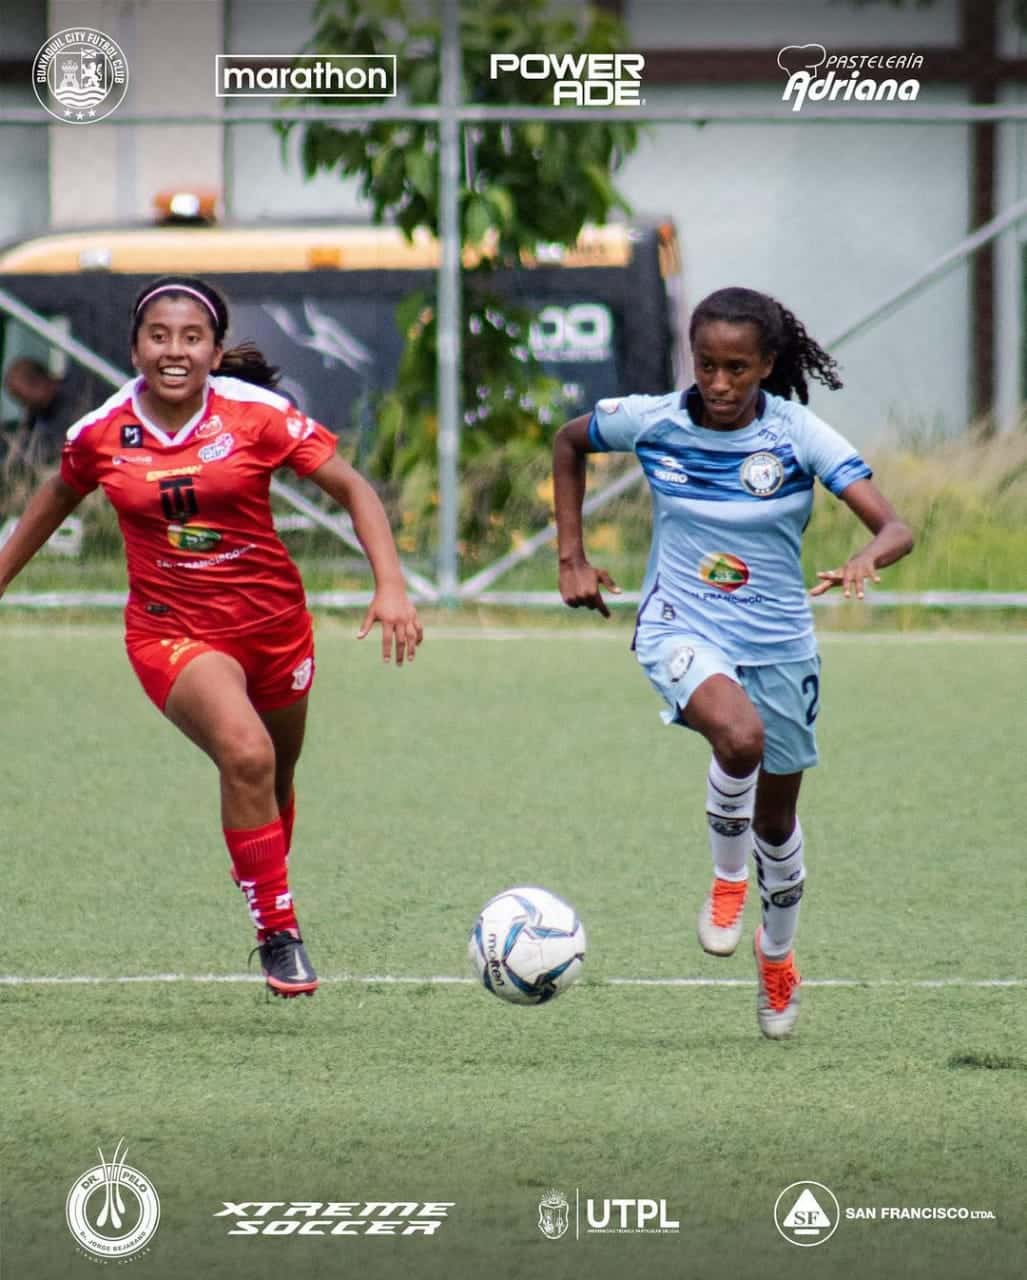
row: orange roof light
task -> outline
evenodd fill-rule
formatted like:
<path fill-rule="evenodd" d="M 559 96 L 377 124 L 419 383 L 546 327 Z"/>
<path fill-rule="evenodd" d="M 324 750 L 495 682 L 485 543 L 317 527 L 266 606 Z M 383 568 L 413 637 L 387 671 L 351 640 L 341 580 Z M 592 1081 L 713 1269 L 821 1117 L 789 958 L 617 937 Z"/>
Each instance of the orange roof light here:
<path fill-rule="evenodd" d="M 161 223 L 208 225 L 216 221 L 219 198 L 217 191 L 209 188 L 194 188 L 186 189 L 178 188 L 159 192 L 154 199 L 154 205 L 156 220 Z"/>

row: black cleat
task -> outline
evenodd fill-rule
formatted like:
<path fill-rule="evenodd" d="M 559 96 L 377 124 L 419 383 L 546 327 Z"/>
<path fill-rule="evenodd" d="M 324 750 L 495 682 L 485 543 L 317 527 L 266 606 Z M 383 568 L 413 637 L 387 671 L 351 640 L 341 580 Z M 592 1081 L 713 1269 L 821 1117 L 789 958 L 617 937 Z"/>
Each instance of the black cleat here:
<path fill-rule="evenodd" d="M 296 934 L 286 930 L 268 936 L 256 949 L 259 956 L 268 989 L 275 995 L 287 998 L 303 995 L 313 996 L 319 984 L 319 980 L 310 962 L 301 938 Z"/>

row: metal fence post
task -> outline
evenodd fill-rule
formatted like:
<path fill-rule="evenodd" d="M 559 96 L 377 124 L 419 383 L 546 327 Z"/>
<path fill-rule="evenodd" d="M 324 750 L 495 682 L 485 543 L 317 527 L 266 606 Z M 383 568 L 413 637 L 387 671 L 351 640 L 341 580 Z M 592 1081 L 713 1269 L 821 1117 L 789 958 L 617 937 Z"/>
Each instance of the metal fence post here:
<path fill-rule="evenodd" d="M 439 149 L 440 182 L 439 193 L 439 218 L 441 257 L 438 298 L 437 336 L 439 519 L 438 582 L 442 603 L 450 605 L 456 604 L 458 579 L 457 537 L 459 502 L 459 478 L 458 471 L 461 413 L 461 237 L 459 204 L 461 159 L 459 110 L 461 99 L 462 58 L 460 41 L 459 0 L 441 0 L 442 20 Z"/>

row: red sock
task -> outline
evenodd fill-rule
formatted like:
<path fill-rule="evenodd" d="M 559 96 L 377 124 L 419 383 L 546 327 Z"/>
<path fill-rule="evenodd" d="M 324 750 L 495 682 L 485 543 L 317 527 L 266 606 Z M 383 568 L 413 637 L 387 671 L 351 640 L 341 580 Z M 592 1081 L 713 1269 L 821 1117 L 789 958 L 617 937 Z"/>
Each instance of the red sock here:
<path fill-rule="evenodd" d="M 247 900 L 251 917 L 257 929 L 258 941 L 262 941 L 267 935 L 287 929 L 298 930 L 287 879 L 285 834 L 281 818 L 276 818 L 273 822 L 252 830 L 223 830 L 232 861 L 235 877 Z"/>
<path fill-rule="evenodd" d="M 280 815 L 285 837 L 286 857 L 291 850 L 292 836 L 295 818 L 295 791 L 293 788 L 285 805 L 281 810 Z"/>

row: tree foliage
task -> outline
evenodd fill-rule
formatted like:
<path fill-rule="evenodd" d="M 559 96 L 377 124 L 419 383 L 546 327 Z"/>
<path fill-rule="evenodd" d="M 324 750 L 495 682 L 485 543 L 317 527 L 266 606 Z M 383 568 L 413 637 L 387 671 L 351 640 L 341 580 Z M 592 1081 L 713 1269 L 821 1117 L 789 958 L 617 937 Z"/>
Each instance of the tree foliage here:
<path fill-rule="evenodd" d="M 476 267 L 464 270 L 463 404 L 461 463 L 464 480 L 461 528 L 465 554 L 500 548 L 512 537 L 504 512 L 514 489 L 528 485 L 526 461 L 547 449 L 545 425 L 558 421 L 564 406 L 561 385 L 543 376 L 529 349 L 530 314 L 495 295 L 488 282 L 496 266 L 514 266 L 541 244 L 572 246 L 586 223 L 603 224 L 614 210 L 629 212 L 611 177 L 637 144 L 638 129 L 629 122 L 482 123 L 464 127 L 460 206 L 463 244 L 486 248 Z M 296 129 L 301 134 L 300 157 L 307 177 L 326 172 L 357 180 L 377 222 L 394 222 L 409 237 L 420 228 L 439 234 L 438 138 L 435 123 L 370 120 L 351 126 L 316 120 L 279 126 L 284 139 Z M 436 501 L 435 315 L 432 297 L 418 296 L 399 310 L 398 319 L 407 343 L 395 388 L 378 403 L 374 444 L 366 465 L 393 501 L 406 549 L 426 549 Z M 553 15 L 548 0 L 468 0 L 460 8 L 464 103 L 552 106 L 552 82 L 509 75 L 490 80 L 491 53 L 613 53 L 624 48 L 623 31 L 608 13 Z M 400 99 L 411 105 L 435 105 L 440 99 L 440 27 L 437 13 L 418 16 L 417 6 L 400 0 L 320 0 L 315 9 L 316 29 L 304 52 L 396 55 Z M 520 503 L 525 523 L 548 514 L 542 498 Z M 381 105 L 381 99 L 346 100 L 346 105 Z"/>
<path fill-rule="evenodd" d="M 610 178 L 637 143 L 637 127 L 627 122 L 590 123 L 479 124 L 466 128 L 461 213 L 464 241 L 477 244 L 489 230 L 497 234 L 499 258 L 513 261 L 521 251 L 532 252 L 539 241 L 573 244 L 585 222 L 603 223 L 614 209 L 628 210 Z M 388 218 L 409 234 L 421 226 L 438 233 L 438 142 L 434 124 L 371 121 L 353 128 L 317 121 L 283 128 L 302 131 L 302 163 L 308 177 L 324 171 L 358 179 L 378 221 Z M 575 17 L 549 16 L 549 0 L 466 0 L 460 13 L 463 72 L 462 101 L 479 105 L 552 105 L 552 82 L 509 75 L 490 80 L 491 53 L 613 53 L 623 48 L 623 30 L 609 14 L 592 12 L 581 29 Z M 408 17 L 406 0 L 319 0 L 315 10 L 317 26 L 306 52 L 396 55 L 400 95 L 411 106 L 439 103 L 441 31 L 437 17 Z M 380 105 L 380 99 L 357 99 L 351 105 Z"/>

